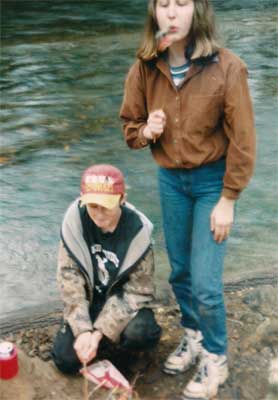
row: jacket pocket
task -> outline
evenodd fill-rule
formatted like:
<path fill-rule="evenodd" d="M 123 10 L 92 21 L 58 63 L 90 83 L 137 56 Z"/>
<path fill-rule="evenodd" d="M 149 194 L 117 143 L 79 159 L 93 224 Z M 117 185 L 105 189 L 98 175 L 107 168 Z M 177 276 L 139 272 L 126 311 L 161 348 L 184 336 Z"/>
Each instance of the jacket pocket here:
<path fill-rule="evenodd" d="M 189 100 L 189 104 L 187 112 L 187 121 L 186 128 L 187 134 L 208 134 L 212 133 L 219 124 L 222 118 L 223 110 L 223 96 L 219 95 L 208 95 L 206 96 L 192 95 Z"/>

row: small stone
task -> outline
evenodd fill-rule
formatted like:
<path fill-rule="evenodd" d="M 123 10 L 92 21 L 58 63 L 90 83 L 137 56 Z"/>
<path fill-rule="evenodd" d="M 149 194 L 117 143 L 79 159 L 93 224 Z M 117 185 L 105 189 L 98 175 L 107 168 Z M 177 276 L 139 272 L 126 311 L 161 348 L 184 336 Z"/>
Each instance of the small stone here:
<path fill-rule="evenodd" d="M 261 353 L 265 359 L 269 359 L 271 356 L 271 349 L 268 347 L 264 347 L 261 351 Z"/>
<path fill-rule="evenodd" d="M 14 342 L 15 339 L 13 334 L 8 335 L 5 339 L 5 341 L 12 342 Z"/>
<path fill-rule="evenodd" d="M 51 359 L 51 353 L 49 351 L 45 351 L 47 352 L 44 352 L 40 354 L 40 358 L 44 361 L 47 361 Z"/>
<path fill-rule="evenodd" d="M 48 344 L 43 344 L 39 346 L 39 351 L 40 353 L 49 352 L 50 348 L 50 345 Z"/>
<path fill-rule="evenodd" d="M 28 356 L 31 357 L 35 357 L 38 353 L 37 349 L 32 349 L 32 350 L 28 352 Z"/>
<path fill-rule="evenodd" d="M 261 322 L 265 320 L 265 317 L 259 313 L 257 315 L 257 320 Z"/>
<path fill-rule="evenodd" d="M 272 321 L 266 326 L 264 328 L 261 332 L 260 330 L 262 341 L 262 343 L 267 346 L 274 347 L 278 345 L 278 321 L 274 321 L 276 320 Z M 260 328 L 259 326 L 258 330 Z"/>
<path fill-rule="evenodd" d="M 233 340 L 238 340 L 239 338 L 239 334 L 235 334 L 230 338 Z"/>

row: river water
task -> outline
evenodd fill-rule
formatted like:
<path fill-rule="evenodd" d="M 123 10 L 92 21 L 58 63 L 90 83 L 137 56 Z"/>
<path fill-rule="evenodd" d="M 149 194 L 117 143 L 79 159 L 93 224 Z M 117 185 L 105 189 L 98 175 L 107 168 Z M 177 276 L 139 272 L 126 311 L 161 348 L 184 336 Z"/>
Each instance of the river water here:
<path fill-rule="evenodd" d="M 2 1 L 1 100 L 1 130 L 0 171 L 1 193 L 1 248 L 0 272 L 1 292 L 0 315 L 4 315 L 22 307 L 49 302 L 58 298 L 55 279 L 57 246 L 61 219 L 68 204 L 78 195 L 80 174 L 89 164 L 103 162 L 115 164 L 123 170 L 127 180 L 129 201 L 133 202 L 151 218 L 155 226 L 154 230 L 158 292 L 162 293 L 169 271 L 164 245 L 156 179 L 156 166 L 147 150 L 135 152 L 128 149 L 122 137 L 118 115 L 122 97 L 124 77 L 133 60 L 143 23 L 146 0 L 45 1 Z M 255 109 L 258 138 L 258 159 L 254 178 L 238 204 L 236 221 L 230 241 L 226 260 L 225 279 L 254 276 L 277 269 L 277 231 L 275 232 L 275 209 L 277 205 L 277 121 L 277 82 L 275 78 L 277 43 L 275 39 L 275 1 L 251 0 L 215 1 L 218 22 L 225 44 L 243 58 L 249 67 L 250 77 L 249 81 Z"/>

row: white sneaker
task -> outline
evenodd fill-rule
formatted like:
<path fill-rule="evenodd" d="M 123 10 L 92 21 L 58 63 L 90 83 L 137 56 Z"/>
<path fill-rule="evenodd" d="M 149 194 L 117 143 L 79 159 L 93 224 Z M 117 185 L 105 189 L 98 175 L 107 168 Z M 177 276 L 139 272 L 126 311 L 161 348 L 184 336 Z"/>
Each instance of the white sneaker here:
<path fill-rule="evenodd" d="M 218 387 L 223 384 L 226 380 L 228 376 L 227 356 L 223 355 L 219 355 L 207 352 L 204 348 L 202 355 L 202 358 L 200 364 L 196 373 L 193 378 L 189 382 L 186 387 L 183 393 L 183 400 L 209 400 L 215 397 L 218 391 Z"/>
<path fill-rule="evenodd" d="M 202 340 L 203 338 L 201 332 L 186 328 L 185 330 L 185 334 L 182 339 L 176 350 L 169 355 L 164 365 L 163 371 L 169 374 L 174 375 L 185 371 L 189 369 L 192 365 L 196 363 L 197 359 L 200 354 L 202 350 Z"/>

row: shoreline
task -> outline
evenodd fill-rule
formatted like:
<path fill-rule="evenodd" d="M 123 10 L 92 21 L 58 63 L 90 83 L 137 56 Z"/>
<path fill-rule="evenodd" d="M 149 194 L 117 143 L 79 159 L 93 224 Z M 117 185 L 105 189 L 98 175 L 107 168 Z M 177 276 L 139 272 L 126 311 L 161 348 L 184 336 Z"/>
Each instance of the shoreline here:
<path fill-rule="evenodd" d="M 0 315 L 0 336 L 11 333 L 15 333 L 24 328 L 40 327 L 57 324 L 61 318 L 62 306 L 62 302 L 59 300 L 55 300 L 50 302 L 25 307 Z M 275 270 L 262 274 L 251 275 L 250 274 L 238 279 L 230 279 L 224 282 L 224 292 L 225 294 L 245 289 L 259 287 L 265 285 L 270 285 L 278 288 L 278 274 Z M 163 287 L 157 290 L 158 294 L 157 293 L 156 303 L 166 306 L 173 304 L 175 301 L 174 296 L 169 285 L 165 281 Z"/>
<path fill-rule="evenodd" d="M 228 355 L 230 374 L 228 380 L 219 392 L 218 400 L 274 400 L 278 393 L 278 372 L 277 368 L 271 376 L 270 368 L 271 364 L 278 366 L 278 293 L 275 280 L 270 284 L 260 284 L 256 287 L 243 288 L 235 291 L 231 289 L 235 286 L 229 286 L 225 294 L 229 343 Z M 18 346 L 21 364 L 19 376 L 10 381 L 0 381 L 4 396 L 2 400 L 8 400 L 12 398 L 19 400 L 46 400 L 50 399 L 69 400 L 80 400 L 82 396 L 82 377 L 66 377 L 56 370 L 50 356 L 53 338 L 59 326 L 55 321 L 61 318 L 61 310 L 53 314 L 48 310 L 45 320 L 42 316 L 33 319 L 35 326 L 19 330 L 15 333 L 1 335 L 1 339 L 13 341 Z M 155 309 L 156 317 L 163 330 L 163 334 L 157 349 L 151 356 L 151 360 L 144 355 L 138 360 L 129 359 L 125 360 L 115 354 L 113 361 L 129 380 L 133 379 L 136 374 L 141 373 L 135 388 L 140 400 L 178 400 L 186 383 L 194 373 L 194 369 L 182 374 L 172 377 L 168 376 L 162 372 L 162 365 L 168 354 L 175 348 L 179 341 L 183 331 L 180 325 L 180 315 L 177 305 L 173 302 L 167 305 L 157 303 Z M 94 396 L 95 400 L 106 400 L 109 392 L 101 390 Z M 27 370 L 31 372 L 27 375 L 23 372 Z M 110 400 L 118 400 L 117 396 Z M 47 325 L 47 319 L 52 323 Z"/>

